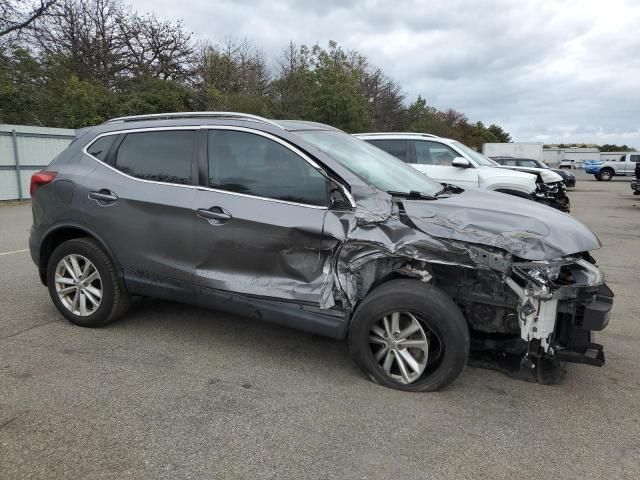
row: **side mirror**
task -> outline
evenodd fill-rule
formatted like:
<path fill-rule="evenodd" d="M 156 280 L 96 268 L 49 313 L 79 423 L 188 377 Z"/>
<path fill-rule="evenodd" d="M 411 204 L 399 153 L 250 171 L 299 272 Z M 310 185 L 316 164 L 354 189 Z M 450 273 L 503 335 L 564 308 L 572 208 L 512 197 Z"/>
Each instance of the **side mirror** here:
<path fill-rule="evenodd" d="M 332 210 L 348 210 L 352 209 L 351 204 L 349 200 L 346 196 L 341 186 L 340 186 L 332 180 L 327 179 L 327 187 L 329 199 L 329 203 L 328 207 Z"/>
<path fill-rule="evenodd" d="M 460 168 L 470 168 L 471 166 L 470 162 L 466 159 L 462 157 L 455 157 L 452 162 L 452 166 Z"/>

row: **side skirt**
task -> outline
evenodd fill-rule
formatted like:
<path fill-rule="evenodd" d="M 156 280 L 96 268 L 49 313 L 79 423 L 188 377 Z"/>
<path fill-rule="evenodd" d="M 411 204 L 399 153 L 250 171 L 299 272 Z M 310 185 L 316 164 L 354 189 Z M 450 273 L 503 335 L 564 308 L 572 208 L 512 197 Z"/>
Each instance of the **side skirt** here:
<path fill-rule="evenodd" d="M 348 323 L 348 319 L 342 311 L 335 309 L 322 310 L 318 307 L 282 301 L 275 299 L 267 299 L 207 288 L 202 288 L 198 303 L 202 306 L 234 314 L 266 321 L 291 328 L 302 330 L 307 332 L 340 340 L 345 338 Z"/>
<path fill-rule="evenodd" d="M 349 321 L 349 316 L 339 309 L 321 309 L 313 305 L 302 304 L 284 301 L 273 298 L 258 297 L 203 287 L 199 289 L 195 285 L 173 279 L 161 278 L 139 271 L 125 270 L 124 277 L 128 289 L 131 294 L 163 299 L 196 305 L 211 309 L 265 321 L 319 335 L 341 340 L 345 338 Z"/>

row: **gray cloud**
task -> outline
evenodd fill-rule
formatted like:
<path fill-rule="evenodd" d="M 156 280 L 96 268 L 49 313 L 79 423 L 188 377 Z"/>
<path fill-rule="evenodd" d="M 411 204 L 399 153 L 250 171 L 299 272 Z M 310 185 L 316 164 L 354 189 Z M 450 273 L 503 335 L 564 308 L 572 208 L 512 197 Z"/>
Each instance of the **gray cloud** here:
<path fill-rule="evenodd" d="M 440 108 L 454 108 L 467 114 L 472 121 L 496 122 L 507 128 L 516 140 L 538 140 L 550 142 L 628 143 L 640 148 L 640 2 L 619 0 L 520 0 L 434 0 L 430 1 L 344 0 L 307 1 L 303 0 L 273 0 L 231 1 L 191 0 L 182 4 L 173 0 L 129 0 L 139 12 L 153 11 L 164 18 L 181 19 L 197 38 L 219 41 L 226 36 L 247 37 L 273 59 L 291 39 L 298 44 L 325 44 L 330 39 L 338 41 L 343 47 L 358 50 L 403 86 L 410 101 L 421 95 Z"/>

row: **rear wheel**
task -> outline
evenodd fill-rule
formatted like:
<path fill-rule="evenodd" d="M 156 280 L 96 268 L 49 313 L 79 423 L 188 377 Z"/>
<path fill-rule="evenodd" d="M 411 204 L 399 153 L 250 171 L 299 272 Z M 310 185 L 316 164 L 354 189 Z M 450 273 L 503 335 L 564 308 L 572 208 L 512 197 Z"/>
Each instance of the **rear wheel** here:
<path fill-rule="evenodd" d="M 599 173 L 600 180 L 605 181 L 610 181 L 613 176 L 614 172 L 610 169 L 608 168 L 604 168 L 606 169 L 602 169 Z"/>
<path fill-rule="evenodd" d="M 86 237 L 67 241 L 58 246 L 49 259 L 47 270 L 47 283 L 50 295 L 55 305 L 65 318 L 76 325 L 87 327 L 100 327 L 116 319 L 127 310 L 130 298 L 125 286 L 110 258 L 96 242 Z"/>
<path fill-rule="evenodd" d="M 417 280 L 402 279 L 389 281 L 371 292 L 356 310 L 349 331 L 348 341 L 351 354 L 356 364 L 371 380 L 384 386 L 407 391 L 434 391 L 447 386 L 459 376 L 467 362 L 469 351 L 469 333 L 466 321 L 458 307 L 445 293 L 433 286 Z"/>

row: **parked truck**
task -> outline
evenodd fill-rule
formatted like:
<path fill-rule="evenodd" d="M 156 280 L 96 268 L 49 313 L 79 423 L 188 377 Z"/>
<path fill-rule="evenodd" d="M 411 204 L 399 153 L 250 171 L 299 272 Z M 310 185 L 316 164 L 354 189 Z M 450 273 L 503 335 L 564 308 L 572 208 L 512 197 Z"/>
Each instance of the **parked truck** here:
<path fill-rule="evenodd" d="M 640 162 L 635 163 L 635 177 L 636 178 L 632 179 L 631 185 L 631 188 L 635 195 L 640 195 Z"/>
<path fill-rule="evenodd" d="M 615 176 L 630 176 L 634 175 L 636 164 L 640 163 L 640 152 L 629 152 L 620 156 L 617 160 L 613 160 L 592 162 L 585 164 L 585 172 L 589 174 L 593 174 L 598 181 L 608 181 Z"/>

